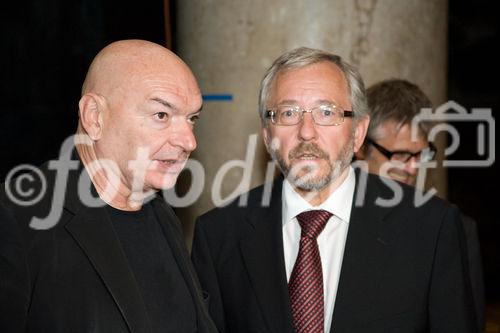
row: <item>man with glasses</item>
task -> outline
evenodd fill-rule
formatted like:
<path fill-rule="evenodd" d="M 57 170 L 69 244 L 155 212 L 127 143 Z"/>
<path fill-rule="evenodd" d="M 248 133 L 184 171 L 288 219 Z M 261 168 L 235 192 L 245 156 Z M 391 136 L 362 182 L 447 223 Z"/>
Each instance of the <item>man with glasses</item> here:
<path fill-rule="evenodd" d="M 370 113 L 370 124 L 364 146 L 356 155 L 356 158 L 368 161 L 369 172 L 381 175 L 383 167 L 387 176 L 401 182 L 415 186 L 418 172 L 418 162 L 428 162 L 436 156 L 436 149 L 427 139 L 430 124 L 426 122 L 419 122 L 417 140 L 413 141 L 411 135 L 411 123 L 414 117 L 419 113 L 421 108 L 431 108 L 431 103 L 427 96 L 415 85 L 403 80 L 387 80 L 379 83 L 367 90 L 367 97 Z"/>
<path fill-rule="evenodd" d="M 389 177 L 393 179 L 415 187 L 420 163 L 433 160 L 436 154 L 436 148 L 427 139 L 431 124 L 423 122 L 419 123 L 416 141 L 412 140 L 411 125 L 413 118 L 418 115 L 423 108 L 431 108 L 432 104 L 427 96 L 417 85 L 402 79 L 392 79 L 379 82 L 367 89 L 367 99 L 370 116 L 370 123 L 364 145 L 356 154 L 356 159 L 367 161 L 369 172 Z M 483 330 L 485 305 L 484 294 L 484 285 L 478 236 L 476 222 L 468 216 L 461 215 L 462 222 L 466 233 L 470 278 L 472 286 L 478 324 L 481 332 Z M 424 187 L 425 179 L 422 179 L 422 184 L 417 185 Z"/>
<path fill-rule="evenodd" d="M 379 178 L 354 169 L 350 164 L 353 155 L 363 144 L 369 121 L 363 82 L 357 71 L 338 56 L 319 50 L 300 47 L 279 57 L 267 72 L 261 84 L 259 107 L 263 139 L 268 151 L 284 176 L 246 193 L 229 205 L 217 208 L 200 217 L 196 224 L 192 256 L 202 287 L 210 296 L 210 312 L 220 332 L 274 332 L 278 333 L 331 332 L 399 332 L 437 332 L 442 333 L 475 332 L 469 285 L 464 273 L 467 269 L 462 227 L 456 208 L 434 197 L 417 208 L 414 199 L 415 192 L 405 185 L 397 202 L 389 205 L 382 202 L 396 195 Z"/>
<path fill-rule="evenodd" d="M 400 168 L 393 167 L 388 169 L 387 174 L 393 178 L 409 185 L 415 185 L 416 181 L 417 168 L 418 162 L 423 163 L 428 162 L 433 160 L 436 154 L 436 149 L 432 143 L 428 142 L 428 147 L 414 152 L 407 150 L 388 150 L 370 138 L 366 138 L 365 142 L 367 147 L 371 146 L 376 149 L 379 153 L 381 155 L 385 158 L 385 162 L 392 162 L 395 164 L 399 164 Z M 372 158 L 371 169 L 376 165 L 379 166 L 383 165 L 377 158 Z M 399 140 L 395 139 L 398 144 L 402 142 Z M 425 141 L 421 138 L 417 139 L 420 140 Z M 378 171 L 380 174 L 380 166 Z"/>

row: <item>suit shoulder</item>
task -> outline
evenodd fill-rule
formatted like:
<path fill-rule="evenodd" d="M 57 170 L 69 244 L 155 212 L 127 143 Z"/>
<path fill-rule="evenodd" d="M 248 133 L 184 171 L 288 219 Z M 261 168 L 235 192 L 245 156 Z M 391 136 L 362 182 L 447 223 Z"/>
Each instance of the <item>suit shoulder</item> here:
<path fill-rule="evenodd" d="M 386 198 L 392 196 L 401 196 L 401 202 L 405 204 L 412 204 L 420 206 L 425 204 L 446 206 L 450 206 L 450 203 L 433 194 L 428 193 L 433 190 L 424 191 L 413 186 L 391 179 L 373 174 L 366 174 L 367 179 L 366 181 L 369 189 L 376 192 L 380 197 Z"/>
<path fill-rule="evenodd" d="M 217 207 L 201 215 L 197 220 L 197 224 L 210 224 L 215 222 L 220 223 L 233 223 L 243 219 L 248 215 L 250 211 L 271 205 L 274 202 L 281 201 L 282 178 L 276 181 L 258 186 L 249 191 L 242 194 L 224 206 Z"/>
<path fill-rule="evenodd" d="M 366 190 L 365 199 L 370 204 L 383 207 L 394 212 L 400 211 L 404 211 L 408 214 L 421 217 L 426 216 L 433 219 L 441 217 L 445 214 L 452 212 L 455 214 L 458 210 L 456 206 L 441 198 L 427 191 L 420 190 L 415 187 L 373 174 L 368 174 L 366 180 Z M 357 190 L 359 193 L 362 184 L 359 184 Z"/>
<path fill-rule="evenodd" d="M 9 216 L 16 222 L 17 226 L 22 232 L 27 240 L 41 233 L 31 227 L 31 223 L 35 218 L 42 219 L 46 218 L 55 208 L 60 209 L 63 213 L 60 217 L 65 217 L 64 202 L 68 182 L 60 182 L 60 186 L 63 193 L 56 193 L 57 171 L 49 168 L 48 162 L 34 169 L 30 172 L 19 175 L 17 177 L 8 179 L 5 183 L 1 184 L 0 193 L 0 201 L 4 209 L 8 211 Z M 55 223 L 53 227 L 43 230 L 45 234 L 59 229 L 63 223 Z M 57 220 L 60 221 L 65 220 L 62 218 Z"/>

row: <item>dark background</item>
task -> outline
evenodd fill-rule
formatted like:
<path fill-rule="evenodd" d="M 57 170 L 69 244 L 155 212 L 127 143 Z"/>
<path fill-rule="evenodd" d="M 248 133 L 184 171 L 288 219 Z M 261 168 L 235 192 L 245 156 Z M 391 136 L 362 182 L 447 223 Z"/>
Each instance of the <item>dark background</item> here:
<path fill-rule="evenodd" d="M 76 131 L 78 115 L 78 101 L 80 97 L 80 90 L 88 67 L 94 56 L 106 45 L 114 40 L 137 38 L 150 40 L 165 45 L 165 26 L 163 4 L 162 0 L 140 2 L 128 0 L 121 1 L 103 0 L 90 1 L 58 0 L 29 1 L 8 2 L 10 7 L 5 8 L 5 2 L 0 6 L 1 42 L 2 57 L 1 66 L 2 79 L 0 89 L 2 104 L 0 116 L 0 128 L 2 139 L 0 148 L 3 153 L 3 162 L 0 167 L 0 176 L 2 180 L 11 168 L 22 163 L 39 164 L 58 155 L 61 142 Z"/>
<path fill-rule="evenodd" d="M 448 98 L 457 102 L 468 109 L 473 108 L 492 108 L 493 118 L 500 109 L 500 94 L 498 80 L 500 55 L 499 48 L 499 22 L 498 1 L 451 1 L 449 3 L 449 17 Z M 483 259 L 487 299 L 490 303 L 500 301 L 500 225 L 496 208 L 498 191 L 496 180 L 497 167 L 496 163 L 490 168 L 448 168 L 448 199 L 459 206 L 462 211 L 477 221 Z M 460 147 L 456 155 L 457 160 L 476 156 L 476 126 L 472 123 L 454 123 L 460 134 Z"/>
<path fill-rule="evenodd" d="M 37 165 L 58 155 L 60 144 L 77 129 L 77 105 L 80 94 L 80 88 L 91 60 L 100 49 L 110 42 L 118 39 L 139 38 L 153 41 L 165 45 L 165 26 L 163 0 L 137 2 L 129 0 L 116 2 L 110 0 L 82 1 L 54 0 L 36 1 L 32 0 L 11 5 L 2 4 L 0 11 L 1 39 L 1 94 L 0 131 L 2 136 L 0 147 L 3 157 L 0 166 L 0 181 L 14 166 L 24 163 Z M 498 50 L 499 21 L 496 1 L 461 2 L 452 0 L 449 5 L 449 98 L 467 107 L 491 107 L 494 115 L 500 106 L 498 86 L 498 63 L 500 58 Z M 483 255 L 488 302 L 498 302 L 500 298 L 500 257 L 498 251 L 498 238 L 500 234 L 496 204 L 496 164 L 491 168 L 462 169 L 454 168 L 449 170 L 449 199 L 477 221 Z M 466 124 L 458 124 L 461 136 L 461 144 L 457 156 L 475 156 L 476 133 L 475 128 Z"/>

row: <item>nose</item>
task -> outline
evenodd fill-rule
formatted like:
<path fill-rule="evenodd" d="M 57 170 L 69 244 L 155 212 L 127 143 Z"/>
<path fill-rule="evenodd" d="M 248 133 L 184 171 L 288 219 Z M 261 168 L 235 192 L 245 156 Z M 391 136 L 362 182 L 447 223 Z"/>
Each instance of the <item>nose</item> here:
<path fill-rule="evenodd" d="M 169 129 L 171 132 L 170 142 L 172 146 L 176 146 L 189 153 L 195 150 L 197 146 L 196 138 L 195 138 L 193 130 L 193 126 L 186 119 L 182 118 L 175 120 L 177 121 L 172 121 L 171 125 Z"/>
<path fill-rule="evenodd" d="M 309 112 L 305 112 L 307 113 L 303 113 L 303 117 L 301 122 L 299 124 L 299 138 L 304 141 L 310 141 L 316 138 L 317 133 L 316 130 L 316 124 L 315 124 L 311 113 Z"/>
<path fill-rule="evenodd" d="M 404 171 L 411 175 L 416 175 L 418 171 L 418 164 L 419 160 L 418 157 L 414 156 L 412 156 L 405 164 Z"/>

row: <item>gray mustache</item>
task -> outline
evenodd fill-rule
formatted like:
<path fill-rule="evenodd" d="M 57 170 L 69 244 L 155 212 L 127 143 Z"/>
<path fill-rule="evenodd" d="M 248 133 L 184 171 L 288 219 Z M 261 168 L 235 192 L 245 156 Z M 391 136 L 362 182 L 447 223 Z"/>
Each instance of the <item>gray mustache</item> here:
<path fill-rule="evenodd" d="M 313 143 L 300 143 L 299 145 L 292 149 L 289 153 L 289 160 L 291 160 L 305 154 L 311 154 L 323 159 L 329 159 L 329 155 L 323 150 Z"/>

